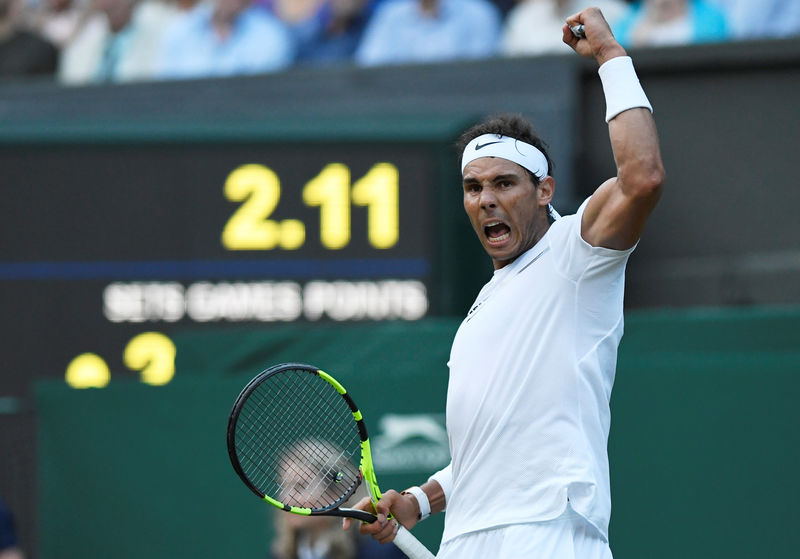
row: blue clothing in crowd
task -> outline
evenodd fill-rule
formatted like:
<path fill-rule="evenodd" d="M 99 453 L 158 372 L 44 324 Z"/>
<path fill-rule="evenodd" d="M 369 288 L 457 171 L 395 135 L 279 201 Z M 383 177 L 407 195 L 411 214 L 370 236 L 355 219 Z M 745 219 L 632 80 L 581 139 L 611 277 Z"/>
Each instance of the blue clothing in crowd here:
<path fill-rule="evenodd" d="M 786 37 L 800 33 L 800 0 L 709 0 L 725 11 L 731 32 L 733 37 L 742 39 Z"/>
<path fill-rule="evenodd" d="M 177 21 L 165 31 L 156 71 L 157 77 L 171 79 L 228 76 L 243 74 L 253 74 L 275 71 L 288 67 L 294 60 L 294 47 L 291 37 L 283 24 L 265 9 L 255 6 L 249 7 L 236 18 L 231 35 L 224 39 L 220 38 L 212 25 L 213 7 L 203 2 Z"/>
<path fill-rule="evenodd" d="M 371 7 L 377 0 L 372 0 L 367 2 L 363 10 L 349 21 L 345 22 L 344 28 L 332 30 L 331 27 L 335 17 L 333 5 L 329 2 L 324 2 L 313 15 L 305 20 L 288 26 L 294 40 L 297 50 L 295 62 L 301 64 L 322 65 L 321 64 L 349 62 L 352 58 L 359 44 L 368 20 L 371 14 Z"/>
<path fill-rule="evenodd" d="M 436 15 L 423 13 L 419 0 L 392 0 L 379 4 L 369 21 L 360 45 L 356 52 L 355 59 L 358 64 L 368 66 L 387 64 L 437 62 L 468 58 L 480 58 L 492 56 L 498 51 L 501 31 L 501 18 L 499 10 L 488 0 L 442 0 L 438 3 Z"/>
<path fill-rule="evenodd" d="M 18 543 L 18 540 L 15 528 L 14 519 L 12 512 L 0 498 L 0 551 L 17 547 Z"/>
<path fill-rule="evenodd" d="M 704 0 L 690 0 L 688 17 L 691 27 L 689 36 L 686 44 L 722 41 L 728 38 L 728 30 L 724 14 L 720 9 Z M 627 47 L 633 46 L 632 35 L 634 30 L 644 16 L 643 2 L 637 2 L 627 15 L 622 17 L 613 27 L 613 33 L 622 46 Z"/>
<path fill-rule="evenodd" d="M 407 559 L 407 556 L 397 547 L 393 544 L 381 544 L 372 538 L 364 536 L 358 538 L 358 545 L 353 559 Z M 270 559 L 282 559 L 283 556 L 273 552 L 269 555 Z M 314 558 L 326 559 L 328 552 L 321 555 L 313 554 Z M 309 556 L 304 554 L 303 557 Z"/>

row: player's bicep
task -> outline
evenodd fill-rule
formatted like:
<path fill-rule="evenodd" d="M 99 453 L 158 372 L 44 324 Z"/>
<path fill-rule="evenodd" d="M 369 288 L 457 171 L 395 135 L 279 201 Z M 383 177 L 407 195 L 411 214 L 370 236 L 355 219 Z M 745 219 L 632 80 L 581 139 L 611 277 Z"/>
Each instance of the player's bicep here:
<path fill-rule="evenodd" d="M 626 193 L 619 183 L 619 179 L 615 177 L 604 182 L 591 197 L 588 202 L 582 218 L 581 237 L 592 246 L 621 250 L 626 250 L 634 246 L 640 238 L 647 220 L 654 208 L 660 196 L 660 189 L 656 189 L 644 196 L 633 196 Z"/>

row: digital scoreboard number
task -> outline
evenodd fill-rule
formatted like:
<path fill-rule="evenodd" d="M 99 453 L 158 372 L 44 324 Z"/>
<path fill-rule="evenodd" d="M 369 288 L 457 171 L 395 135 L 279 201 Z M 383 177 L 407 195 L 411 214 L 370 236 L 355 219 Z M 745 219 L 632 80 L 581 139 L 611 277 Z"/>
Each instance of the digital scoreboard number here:
<path fill-rule="evenodd" d="M 328 163 L 317 176 L 307 182 L 302 190 L 302 200 L 308 206 L 319 208 L 319 231 L 321 245 L 327 249 L 338 250 L 345 248 L 351 241 L 351 208 L 353 204 L 368 208 L 367 217 L 367 236 L 370 245 L 377 249 L 391 249 L 399 242 L 399 173 L 395 164 L 383 162 L 374 165 L 365 176 L 352 184 L 349 166 L 341 163 Z M 230 201 L 241 202 L 241 206 L 229 219 L 222 232 L 222 245 L 231 250 L 271 250 L 277 248 L 288 250 L 300 250 L 305 243 L 305 224 L 295 218 L 276 222 L 270 218 L 281 198 L 281 183 L 276 173 L 264 165 L 248 164 L 237 168 L 226 179 L 224 193 Z"/>
<path fill-rule="evenodd" d="M 302 321 L 417 320 L 431 312 L 430 292 L 435 248 L 433 226 L 440 165 L 430 145 L 364 143 L 196 144 L 29 145 L 0 149 L 0 164 L 3 168 L 1 299 L 4 312 L 4 361 L 15 366 L 12 394 L 35 376 L 63 375 L 72 386 L 104 386 L 117 371 L 130 371 L 149 384 L 166 384 L 174 374 L 175 349 L 169 334 L 177 329 Z"/>

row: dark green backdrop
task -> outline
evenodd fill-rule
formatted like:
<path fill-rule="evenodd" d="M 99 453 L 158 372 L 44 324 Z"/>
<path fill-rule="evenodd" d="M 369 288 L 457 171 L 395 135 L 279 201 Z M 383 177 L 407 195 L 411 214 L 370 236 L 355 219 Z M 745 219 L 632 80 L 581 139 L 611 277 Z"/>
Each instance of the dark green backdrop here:
<path fill-rule="evenodd" d="M 186 332 L 176 338 L 179 358 L 177 380 L 161 389 L 133 383 L 113 383 L 103 390 L 74 391 L 57 382 L 38 385 L 40 449 L 39 498 L 42 559 L 218 557 L 264 557 L 271 533 L 271 509 L 257 500 L 239 481 L 229 465 L 224 440 L 228 410 L 244 381 L 270 363 L 304 359 L 334 372 L 348 386 L 363 409 L 374 434 L 386 413 L 442 415 L 446 385 L 446 361 L 457 320 L 433 320 L 420 323 L 275 328 L 215 334 Z M 795 402 L 800 391 L 800 309 L 629 313 L 612 402 L 613 420 L 610 448 L 613 494 L 612 545 L 616 558 L 714 558 L 789 557 L 795 551 L 790 538 L 800 519 L 795 503 L 799 495 L 797 429 L 800 416 Z M 427 472 L 411 470 L 377 475 L 385 488 L 419 482 Z M 433 518 L 414 531 L 435 551 L 441 529 L 441 518 Z"/>

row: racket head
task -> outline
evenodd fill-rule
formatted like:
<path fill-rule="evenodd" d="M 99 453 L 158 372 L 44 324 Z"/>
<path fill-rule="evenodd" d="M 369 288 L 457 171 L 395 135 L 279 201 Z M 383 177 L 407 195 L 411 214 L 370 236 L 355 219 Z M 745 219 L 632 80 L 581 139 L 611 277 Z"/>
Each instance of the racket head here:
<path fill-rule="evenodd" d="M 284 363 L 265 370 L 247 384 L 236 399 L 229 417 L 227 432 L 228 453 L 234 469 L 245 484 L 260 498 L 285 511 L 305 515 L 363 516 L 360 511 L 338 508 L 352 497 L 363 479 L 362 466 L 364 449 L 369 453 L 369 442 L 361 414 L 350 396 L 336 380 L 314 366 L 301 363 Z M 370 459 L 368 470 L 374 480 Z"/>

